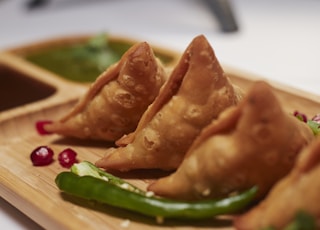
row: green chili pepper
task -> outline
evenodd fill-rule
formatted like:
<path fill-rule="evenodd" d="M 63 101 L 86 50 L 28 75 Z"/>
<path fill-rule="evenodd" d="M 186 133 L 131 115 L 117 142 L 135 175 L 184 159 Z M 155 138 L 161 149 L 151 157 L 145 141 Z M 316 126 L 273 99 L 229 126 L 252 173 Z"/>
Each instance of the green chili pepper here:
<path fill-rule="evenodd" d="M 133 185 L 120 178 L 113 175 L 103 170 L 98 168 L 93 164 L 87 161 L 84 161 L 79 163 L 73 164 L 70 171 L 80 176 L 92 176 L 106 181 L 109 183 L 117 186 L 137 193 L 143 194 L 147 193 L 145 191 L 140 189 Z"/>
<path fill-rule="evenodd" d="M 209 218 L 218 215 L 234 213 L 246 207 L 253 199 L 257 190 L 256 186 L 240 194 L 219 200 L 206 200 L 194 202 L 188 202 L 166 199 L 153 196 L 149 196 L 125 189 L 107 181 L 91 176 L 80 176 L 70 172 L 63 172 L 58 174 L 55 181 L 59 189 L 69 194 L 90 200 L 94 200 L 106 204 L 143 214 L 147 216 L 158 217 L 162 218 L 197 219 Z"/>

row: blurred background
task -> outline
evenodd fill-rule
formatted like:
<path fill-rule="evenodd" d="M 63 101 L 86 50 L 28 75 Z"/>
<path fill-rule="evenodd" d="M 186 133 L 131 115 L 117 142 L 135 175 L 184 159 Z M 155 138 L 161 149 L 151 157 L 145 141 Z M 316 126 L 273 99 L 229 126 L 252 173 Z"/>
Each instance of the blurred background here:
<path fill-rule="evenodd" d="M 0 50 L 6 49 L 54 37 L 91 33 L 95 34 L 104 32 L 116 35 L 126 36 L 182 52 L 196 35 L 204 34 L 212 45 L 221 63 L 259 76 L 319 95 L 319 73 L 318 69 L 320 57 L 320 0 L 258 0 L 254 1 L 246 0 L 219 0 L 92 0 L 0 0 Z M 36 225 L 3 200 L 0 200 L 0 223 L 10 229 L 37 229 Z M 220 3 L 230 3 L 237 30 L 227 29 L 221 26 L 218 8 Z"/>
<path fill-rule="evenodd" d="M 113 34 L 129 36 L 180 51 L 184 50 L 191 40 L 198 34 L 204 34 L 208 39 L 215 50 L 218 58 L 224 64 L 239 68 L 301 89 L 317 93 L 318 87 L 314 82 L 318 75 L 318 63 L 320 59 L 320 0 L 258 0 L 254 1 L 246 0 L 229 0 L 238 28 L 236 32 L 223 32 L 216 17 L 208 3 L 210 0 L 70 0 L 0 0 L 0 50 L 43 39 L 71 34 L 93 33 L 107 32 Z M 228 2 L 225 0 L 211 0 L 213 2 Z"/>

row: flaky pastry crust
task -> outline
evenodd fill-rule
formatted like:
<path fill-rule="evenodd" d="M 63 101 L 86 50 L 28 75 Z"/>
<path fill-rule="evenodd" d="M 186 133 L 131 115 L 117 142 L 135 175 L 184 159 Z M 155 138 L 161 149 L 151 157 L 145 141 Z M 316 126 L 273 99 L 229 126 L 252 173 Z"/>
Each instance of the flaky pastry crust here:
<path fill-rule="evenodd" d="M 264 82 L 256 82 L 248 92 L 238 106 L 234 106 L 224 111 L 219 118 L 207 126 L 196 139 L 176 172 L 151 184 L 148 189 L 159 195 L 179 199 L 189 200 L 224 197 L 234 193 L 240 192 L 258 185 L 257 199 L 262 198 L 278 180 L 285 176 L 292 168 L 296 157 L 302 148 L 312 141 L 314 137 L 310 128 L 292 115 L 284 112 L 270 85 Z"/>
<path fill-rule="evenodd" d="M 125 136 L 115 143 L 121 147 L 109 149 L 104 157 L 95 162 L 97 166 L 107 169 L 114 169 L 124 171 L 140 168 L 158 168 L 166 170 L 176 169 L 181 162 L 187 150 L 190 146 L 203 127 L 210 123 L 211 120 L 217 118 L 220 113 L 228 107 L 237 104 L 241 98 L 242 94 L 238 88 L 233 86 L 220 65 L 211 46 L 203 35 L 195 37 L 183 54 L 179 62 L 172 72 L 167 81 L 161 90 L 158 96 L 143 115 L 135 132 Z"/>
<path fill-rule="evenodd" d="M 298 212 L 304 212 L 314 217 L 317 221 L 317 229 L 320 229 L 320 205 L 319 207 L 320 199 L 319 193 L 320 189 L 320 182 L 319 178 L 320 172 L 320 136 L 307 147 L 303 151 L 299 156 L 297 161 L 293 169 L 290 174 L 281 180 L 274 186 L 265 200 L 248 212 L 235 219 L 235 225 L 238 230 L 250 230 L 261 229 L 272 226 L 276 229 L 283 229 L 294 220 Z"/>
<path fill-rule="evenodd" d="M 45 126 L 44 129 L 49 132 L 85 139 L 95 139 L 111 141 L 115 141 L 125 134 L 134 131 L 142 115 L 158 94 L 161 87 L 167 78 L 166 72 L 159 60 L 157 60 L 149 44 L 144 41 L 133 46 L 121 57 L 120 61 L 110 67 L 98 77 L 87 92 L 69 113 L 59 120 Z"/>

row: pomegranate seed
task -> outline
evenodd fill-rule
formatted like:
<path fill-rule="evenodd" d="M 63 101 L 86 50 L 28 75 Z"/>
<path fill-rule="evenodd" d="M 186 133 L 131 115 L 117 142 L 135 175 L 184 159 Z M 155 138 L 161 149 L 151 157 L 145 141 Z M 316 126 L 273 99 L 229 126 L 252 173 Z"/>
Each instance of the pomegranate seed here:
<path fill-rule="evenodd" d="M 36 127 L 37 132 L 41 135 L 47 135 L 52 133 L 47 131 L 47 129 L 46 131 L 44 127 L 46 124 L 50 124 L 53 122 L 49 120 L 45 120 L 43 121 L 37 121 L 35 125 Z"/>
<path fill-rule="evenodd" d="M 68 148 L 59 153 L 58 158 L 59 162 L 61 166 L 66 168 L 70 168 L 73 164 L 78 162 L 76 158 L 77 154 L 75 151 L 70 148 Z"/>
<path fill-rule="evenodd" d="M 307 116 L 304 114 L 300 112 L 296 111 L 292 114 L 300 120 L 304 122 L 307 122 Z"/>
<path fill-rule="evenodd" d="M 52 161 L 53 163 L 53 157 L 54 153 L 52 149 L 46 146 L 40 146 L 33 150 L 30 156 L 30 158 L 34 166 L 40 166 L 49 165 Z"/>

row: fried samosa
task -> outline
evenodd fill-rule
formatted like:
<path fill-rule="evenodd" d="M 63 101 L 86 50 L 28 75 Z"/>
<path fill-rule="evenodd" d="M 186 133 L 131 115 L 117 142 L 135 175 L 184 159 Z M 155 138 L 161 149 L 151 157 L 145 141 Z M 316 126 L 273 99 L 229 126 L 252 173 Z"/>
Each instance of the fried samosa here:
<path fill-rule="evenodd" d="M 127 171 L 133 169 L 146 169 L 155 168 L 169 170 L 176 169 L 181 162 L 187 150 L 202 128 L 208 124 L 219 115 L 221 111 L 230 106 L 237 104 L 242 95 L 239 88 L 233 86 L 220 65 L 211 46 L 203 35 L 199 35 L 193 39 L 181 57 L 158 96 L 143 115 L 135 132 L 125 136 L 116 142 L 119 148 L 110 148 L 107 152 L 105 156 L 96 162 L 96 166 L 108 169 L 114 169 L 122 171 Z"/>
<path fill-rule="evenodd" d="M 159 93 L 160 88 L 167 79 L 167 73 L 159 60 L 154 55 L 152 48 L 145 41 L 132 46 L 121 58 L 119 61 L 111 66 L 96 79 L 87 92 L 79 101 L 72 111 L 60 120 L 44 126 L 44 129 L 48 132 L 85 139 L 93 139 L 115 141 L 125 134 L 134 131 L 143 113 Z"/>
<path fill-rule="evenodd" d="M 289 172 L 299 151 L 314 138 L 312 131 L 307 125 L 288 113 L 284 112 L 270 85 L 260 80 L 254 84 L 239 104 L 224 111 L 219 118 L 203 129 L 186 154 L 184 159 L 177 171 L 166 177 L 161 178 L 149 186 L 149 190 L 159 195 L 178 199 L 191 200 L 226 197 L 231 194 L 243 191 L 257 185 L 259 189 L 257 199 L 265 195 L 274 183 Z"/>
<path fill-rule="evenodd" d="M 235 219 L 235 225 L 238 230 L 246 230 L 267 229 L 267 227 L 272 227 L 275 229 L 282 229 L 294 220 L 296 216 L 299 212 L 303 212 L 314 217 L 319 222 L 316 229 L 320 229 L 320 205 L 319 207 L 320 199 L 319 193 L 320 189 L 320 182 L 319 178 L 320 172 L 320 138 L 317 138 L 314 142 L 307 147 L 303 151 L 299 156 L 294 168 L 293 169 L 290 174 L 278 182 L 272 189 L 266 199 L 248 212 Z"/>

